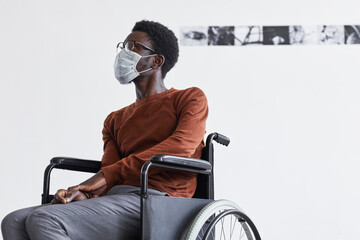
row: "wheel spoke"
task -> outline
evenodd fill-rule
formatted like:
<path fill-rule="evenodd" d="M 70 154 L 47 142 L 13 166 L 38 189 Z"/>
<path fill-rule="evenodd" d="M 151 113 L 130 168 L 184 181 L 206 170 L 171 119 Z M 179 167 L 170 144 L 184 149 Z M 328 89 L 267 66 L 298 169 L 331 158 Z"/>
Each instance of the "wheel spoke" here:
<path fill-rule="evenodd" d="M 242 233 L 244 229 L 242 225 L 242 223 L 240 223 L 240 227 L 241 225 L 240 230 L 239 239 L 243 238 L 242 237 Z"/>
<path fill-rule="evenodd" d="M 221 219 L 221 236 L 223 235 L 224 237 L 224 239 L 226 239 L 224 227 L 224 219 Z M 222 237 L 219 239 L 221 240 L 222 238 Z"/>
<path fill-rule="evenodd" d="M 199 213 L 193 223 L 198 223 L 193 225 L 187 236 L 192 236 L 189 238 L 185 238 L 188 240 L 198 239 L 204 240 L 205 237 L 208 237 L 207 240 L 224 240 L 231 239 L 256 240 L 260 240 L 260 237 L 258 233 L 256 228 L 252 222 L 242 211 L 237 205 L 227 200 L 220 200 L 209 204 Z"/>
<path fill-rule="evenodd" d="M 245 235 L 245 229 L 244 229 L 243 224 L 246 224 L 245 223 L 241 224 L 242 228 L 240 229 L 244 230 L 243 232 L 242 230 L 242 233 L 240 234 L 240 238 L 241 240 L 244 235 Z"/>
<path fill-rule="evenodd" d="M 235 217 L 234 222 L 232 225 L 233 216 L 231 215 L 230 230 L 230 239 L 232 238 L 236 225 L 236 221 L 237 223 L 236 218 L 235 216 L 234 219 Z"/>
<path fill-rule="evenodd" d="M 215 233 L 215 229 L 213 229 L 211 233 L 212 237 L 212 239 L 216 240 L 215 239 L 216 237 Z"/>

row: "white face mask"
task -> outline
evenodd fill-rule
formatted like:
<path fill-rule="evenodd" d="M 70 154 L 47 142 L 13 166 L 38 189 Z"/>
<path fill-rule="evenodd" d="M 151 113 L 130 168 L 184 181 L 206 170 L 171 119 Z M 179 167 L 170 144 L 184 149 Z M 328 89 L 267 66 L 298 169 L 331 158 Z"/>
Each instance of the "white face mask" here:
<path fill-rule="evenodd" d="M 148 57 L 156 56 L 157 54 L 148 55 L 146 56 L 142 56 L 132 51 L 125 51 L 123 48 L 117 55 L 115 59 L 114 66 L 114 71 L 115 77 L 120 83 L 121 84 L 127 84 L 129 83 L 138 76 L 142 73 L 146 72 L 152 69 L 152 68 L 147 69 L 140 72 L 137 71 L 136 66 L 137 65 L 141 58 Z"/>

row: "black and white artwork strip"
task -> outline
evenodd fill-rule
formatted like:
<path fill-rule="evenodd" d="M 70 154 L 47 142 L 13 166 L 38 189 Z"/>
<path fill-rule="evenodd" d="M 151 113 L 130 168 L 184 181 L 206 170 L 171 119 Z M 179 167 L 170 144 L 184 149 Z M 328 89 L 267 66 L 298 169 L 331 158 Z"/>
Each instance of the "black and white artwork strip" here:
<path fill-rule="evenodd" d="M 245 46 L 268 45 L 325 45 L 360 44 L 360 25 L 300 25 L 278 26 L 257 26 L 253 25 L 245 26 L 197 26 L 180 27 L 180 44 L 184 46 Z"/>

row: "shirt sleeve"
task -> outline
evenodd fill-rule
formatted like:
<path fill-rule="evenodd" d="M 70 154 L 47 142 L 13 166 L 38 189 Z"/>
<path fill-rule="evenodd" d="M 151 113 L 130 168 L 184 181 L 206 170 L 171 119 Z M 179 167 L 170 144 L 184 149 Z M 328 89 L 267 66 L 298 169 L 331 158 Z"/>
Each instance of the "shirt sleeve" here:
<path fill-rule="evenodd" d="M 160 154 L 164 154 L 187 157 L 193 156 L 198 147 L 202 143 L 205 132 L 205 127 L 208 111 L 207 99 L 203 92 L 197 88 L 193 88 L 193 90 L 185 93 L 181 96 L 177 103 L 178 124 L 174 132 L 165 140 L 142 152 L 130 155 L 122 159 L 117 152 L 115 142 L 111 140 L 111 135 L 105 130 L 103 131 L 105 144 L 104 149 L 104 158 L 110 158 L 114 159 L 112 164 L 108 165 L 108 161 L 102 169 L 109 188 L 117 184 L 121 184 L 124 180 L 123 176 L 131 176 L 140 180 L 140 170 L 143 164 L 150 159 L 153 155 Z M 163 169 L 151 170 L 154 171 L 164 171 Z"/>
<path fill-rule="evenodd" d="M 102 167 L 110 165 L 115 163 L 121 160 L 121 154 L 119 151 L 118 146 L 115 140 L 114 141 L 113 131 L 109 130 L 113 128 L 113 124 L 112 120 L 113 116 L 114 113 L 110 113 L 104 122 L 104 127 L 102 131 L 104 144 L 104 153 L 102 158 L 101 165 Z"/>

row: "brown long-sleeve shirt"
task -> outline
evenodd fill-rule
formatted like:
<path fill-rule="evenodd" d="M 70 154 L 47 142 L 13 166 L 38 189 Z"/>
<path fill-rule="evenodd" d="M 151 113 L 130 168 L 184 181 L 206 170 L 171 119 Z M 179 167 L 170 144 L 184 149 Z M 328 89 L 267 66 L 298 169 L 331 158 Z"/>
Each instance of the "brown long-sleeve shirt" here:
<path fill-rule="evenodd" d="M 208 112 L 207 100 L 203 92 L 199 89 L 194 87 L 184 90 L 171 89 L 167 91 L 141 99 L 130 105 L 122 109 L 111 113 L 106 119 L 104 123 L 103 135 L 104 145 L 104 154 L 102 160 L 102 170 L 108 184 L 107 190 L 116 185 L 125 185 L 140 186 L 140 171 L 143 163 L 149 160 L 151 156 L 158 154 L 165 154 L 195 158 L 200 158 L 203 145 L 203 139 L 205 132 L 205 123 L 207 118 Z M 169 194 L 178 197 L 190 197 L 194 194 L 196 186 L 196 175 L 189 173 L 163 169 L 151 168 L 149 174 L 149 187 Z"/>

